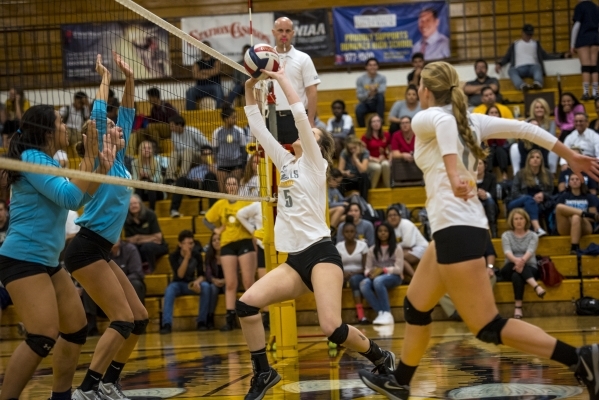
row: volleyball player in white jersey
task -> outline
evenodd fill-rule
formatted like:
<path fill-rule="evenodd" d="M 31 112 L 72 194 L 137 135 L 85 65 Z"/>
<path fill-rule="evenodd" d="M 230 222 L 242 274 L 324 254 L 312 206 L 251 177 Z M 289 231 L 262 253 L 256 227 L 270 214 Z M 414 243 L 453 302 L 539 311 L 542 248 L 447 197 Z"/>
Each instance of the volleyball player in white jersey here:
<path fill-rule="evenodd" d="M 330 231 L 325 218 L 327 195 L 327 173 L 334 150 L 334 142 L 331 134 L 311 127 L 304 107 L 281 68 L 275 73 L 263 71 L 278 82 L 290 104 L 299 133 L 299 139 L 293 143 L 295 156 L 286 151 L 273 137 L 266 127 L 259 110 L 254 95 L 255 79 L 246 81 L 246 112 L 251 130 L 280 172 L 279 194 L 275 227 L 275 246 L 278 251 L 288 253 L 287 261 L 268 273 L 245 292 L 236 304 L 236 311 L 251 353 L 254 375 L 246 400 L 262 399 L 268 389 L 275 385 L 281 378 L 275 370 L 269 366 L 264 343 L 265 334 L 259 313 L 261 308 L 274 303 L 296 298 L 310 291 L 314 292 L 321 329 L 331 342 L 359 352 L 375 364 L 375 370 L 393 368 L 395 356 L 390 352 L 381 349 L 373 342 L 362 335 L 357 329 L 341 322 L 341 304 L 343 281 L 343 271 L 341 258 L 330 237 Z"/>
<path fill-rule="evenodd" d="M 531 124 L 477 114 L 468 114 L 466 98 L 460 87 L 459 76 L 451 65 L 444 62 L 434 62 L 422 69 L 419 96 L 423 110 L 414 117 L 412 126 L 416 136 L 415 161 L 424 174 L 427 194 L 426 204 L 434 240 L 427 249 L 409 286 L 404 303 L 404 315 L 407 323 L 402 353 L 397 367 L 393 373 L 375 375 L 367 371 L 360 371 L 361 378 L 367 386 L 391 399 L 409 399 L 409 384 L 426 349 L 431 335 L 431 314 L 442 295 L 449 293 L 460 315 L 472 333 L 483 342 L 506 345 L 522 351 L 559 362 L 571 368 L 578 379 L 587 385 L 592 400 L 599 399 L 599 387 L 594 387 L 599 375 L 599 348 L 596 344 L 577 349 L 550 336 L 539 328 L 517 319 L 504 319 L 498 313 L 485 268 L 484 255 L 489 232 L 484 210 L 476 194 L 477 158 L 487 158 L 479 143 L 488 139 L 517 138 L 529 140 L 554 152 L 565 159 L 576 173 L 585 172 L 594 179 L 599 178 L 599 163 L 595 158 L 586 157 L 572 151 L 547 132 Z"/>

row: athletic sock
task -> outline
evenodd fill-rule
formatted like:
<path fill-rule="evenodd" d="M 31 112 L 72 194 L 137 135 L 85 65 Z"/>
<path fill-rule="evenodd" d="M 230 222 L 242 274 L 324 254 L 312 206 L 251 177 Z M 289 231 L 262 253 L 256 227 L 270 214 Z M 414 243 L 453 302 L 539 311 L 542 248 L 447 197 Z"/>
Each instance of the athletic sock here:
<path fill-rule="evenodd" d="M 113 360 L 107 370 L 102 379 L 102 382 L 107 383 L 116 383 L 118 380 L 122 371 L 122 370 L 125 365 L 125 363 L 123 363 L 117 362 Z"/>
<path fill-rule="evenodd" d="M 556 361 L 565 365 L 568 367 L 575 367 L 578 363 L 579 357 L 575 347 L 569 345 L 557 339 L 555 347 L 550 359 Z"/>
<path fill-rule="evenodd" d="M 583 84 L 583 95 L 588 95 L 589 93 L 589 83 L 585 82 Z"/>
<path fill-rule="evenodd" d="M 362 320 L 364 318 L 364 314 L 363 305 L 361 304 L 356 304 L 356 309 L 358 320 Z"/>
<path fill-rule="evenodd" d="M 418 366 L 409 366 L 403 363 L 401 359 L 397 367 L 394 372 L 394 375 L 399 385 L 409 386 L 413 376 Z"/>
<path fill-rule="evenodd" d="M 71 389 L 70 387 L 67 391 L 63 392 L 56 392 L 52 391 L 51 398 L 50 400 L 71 400 L 71 394 L 72 396 Z"/>
<path fill-rule="evenodd" d="M 253 367 L 255 373 L 269 372 L 270 368 L 266 353 L 266 347 L 257 351 L 250 352 L 251 356 L 251 360 Z"/>
<path fill-rule="evenodd" d="M 360 354 L 367 358 L 371 362 L 376 365 L 379 365 L 381 360 L 385 357 L 382 351 L 378 345 L 373 341 L 369 339 L 370 345 L 369 349 L 365 352 Z"/>
<path fill-rule="evenodd" d="M 98 372 L 88 369 L 88 370 L 79 389 L 86 392 L 93 390 L 97 390 L 101 377 L 102 379 L 102 374 Z"/>
<path fill-rule="evenodd" d="M 598 95 L 599 89 L 599 84 L 598 82 L 594 82 L 592 83 L 592 87 L 593 95 L 594 97 Z"/>
<path fill-rule="evenodd" d="M 580 245 L 578 244 L 571 244 L 571 251 L 578 251 L 580 249 Z"/>

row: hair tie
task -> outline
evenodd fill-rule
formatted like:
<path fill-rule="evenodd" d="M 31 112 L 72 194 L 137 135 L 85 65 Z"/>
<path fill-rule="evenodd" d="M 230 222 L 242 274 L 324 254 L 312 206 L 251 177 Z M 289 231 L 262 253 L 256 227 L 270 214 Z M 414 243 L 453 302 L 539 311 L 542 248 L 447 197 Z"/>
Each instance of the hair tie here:
<path fill-rule="evenodd" d="M 450 91 L 451 91 L 457 86 L 453 85 L 450 87 Z"/>

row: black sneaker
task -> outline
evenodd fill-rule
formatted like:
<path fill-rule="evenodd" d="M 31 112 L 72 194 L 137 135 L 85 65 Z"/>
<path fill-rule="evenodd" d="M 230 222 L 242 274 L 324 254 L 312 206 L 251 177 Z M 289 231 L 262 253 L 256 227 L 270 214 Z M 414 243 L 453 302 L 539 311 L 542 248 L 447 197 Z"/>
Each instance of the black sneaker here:
<path fill-rule="evenodd" d="M 259 400 L 263 398 L 268 390 L 277 384 L 281 380 L 281 376 L 271 367 L 269 371 L 254 375 L 251 380 L 251 386 L 249 391 L 246 395 L 244 399 L 247 400 Z"/>
<path fill-rule="evenodd" d="M 204 331 L 208 330 L 206 322 L 198 322 L 196 326 L 197 330 L 200 331 Z"/>
<path fill-rule="evenodd" d="M 381 374 L 376 374 L 364 370 L 359 371 L 359 375 L 364 384 L 376 392 L 383 395 L 392 400 L 408 400 L 410 393 L 409 386 L 403 386 L 398 384 L 393 374 L 389 373 Z"/>
<path fill-rule="evenodd" d="M 394 353 L 386 350 L 382 350 L 384 357 L 381 361 L 377 362 L 374 367 L 371 371 L 371 373 L 386 374 L 391 374 L 395 369 L 395 363 L 396 357 Z"/>
<path fill-rule="evenodd" d="M 580 382 L 585 384 L 588 390 L 590 400 L 599 400 L 599 345 L 594 344 L 592 345 L 583 346 L 578 349 L 579 361 L 575 371 L 575 376 Z"/>
<path fill-rule="evenodd" d="M 168 334 L 172 332 L 172 325 L 167 323 L 162 326 L 160 330 L 160 334 Z"/>

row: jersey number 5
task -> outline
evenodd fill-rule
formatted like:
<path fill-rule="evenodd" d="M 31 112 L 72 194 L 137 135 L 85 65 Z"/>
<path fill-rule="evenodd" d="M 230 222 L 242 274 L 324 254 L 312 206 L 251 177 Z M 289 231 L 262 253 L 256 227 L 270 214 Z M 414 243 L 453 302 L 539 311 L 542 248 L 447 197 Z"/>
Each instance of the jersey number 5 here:
<path fill-rule="evenodd" d="M 289 207 L 288 208 L 293 206 L 293 201 L 291 195 L 289 194 L 289 190 L 283 190 L 283 192 L 285 200 L 285 207 Z"/>

